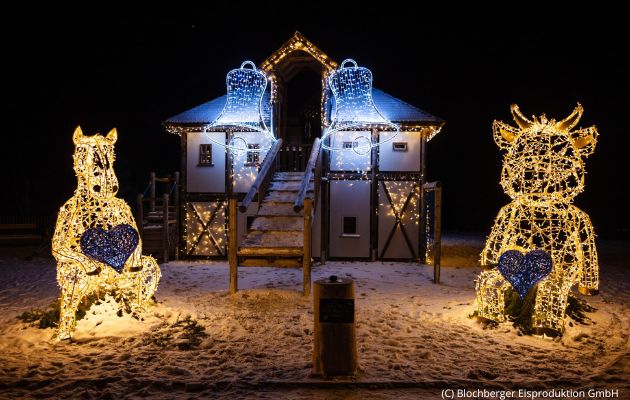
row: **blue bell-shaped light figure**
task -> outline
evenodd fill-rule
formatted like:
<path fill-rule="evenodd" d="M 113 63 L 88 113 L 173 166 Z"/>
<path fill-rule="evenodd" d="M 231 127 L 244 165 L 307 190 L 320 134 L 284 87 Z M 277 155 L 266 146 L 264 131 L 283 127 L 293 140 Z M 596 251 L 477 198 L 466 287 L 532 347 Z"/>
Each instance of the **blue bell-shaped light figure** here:
<path fill-rule="evenodd" d="M 352 150 L 359 154 L 366 154 L 374 147 L 393 140 L 399 133 L 400 127 L 383 116 L 374 103 L 372 96 L 372 87 L 373 77 L 371 71 L 364 67 L 358 67 L 356 62 L 351 59 L 347 59 L 342 62 L 341 66 L 328 77 L 328 84 L 334 96 L 334 108 L 332 113 L 330 126 L 326 128 L 322 137 L 322 141 L 324 149 L 344 151 Z M 373 128 L 396 132 L 382 141 L 370 134 L 358 133 L 351 147 L 333 145 L 333 140 L 329 145 L 325 139 L 339 132 L 369 130 Z M 352 63 L 352 67 L 345 67 L 345 63 Z"/>
<path fill-rule="evenodd" d="M 268 150 L 276 139 L 265 123 L 263 112 L 263 99 L 267 84 L 267 78 L 263 72 L 257 69 L 254 63 L 250 61 L 246 61 L 241 64 L 240 68 L 229 71 L 226 77 L 227 93 L 227 99 L 221 114 L 211 123 L 205 127 L 206 131 L 221 128 L 234 128 L 235 132 L 229 143 L 219 143 L 210 136 L 206 135 L 211 141 L 235 151 L 263 151 Z M 256 138 L 256 148 L 248 147 L 248 142 L 244 137 L 251 138 L 251 134 L 239 135 L 238 131 L 245 132 L 257 132 L 264 136 Z M 251 69 L 245 67 L 251 65 Z"/>

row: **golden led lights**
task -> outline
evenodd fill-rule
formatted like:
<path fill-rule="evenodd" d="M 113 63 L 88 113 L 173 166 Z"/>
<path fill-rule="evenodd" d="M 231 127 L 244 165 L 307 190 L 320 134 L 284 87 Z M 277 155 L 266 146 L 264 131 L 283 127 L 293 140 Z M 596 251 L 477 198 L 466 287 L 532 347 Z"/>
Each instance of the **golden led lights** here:
<path fill-rule="evenodd" d="M 583 108 L 578 104 L 574 111 L 563 121 L 548 120 L 545 115 L 531 120 L 525 117 L 516 105 L 511 106 L 512 115 L 518 127 L 513 127 L 499 121 L 493 123 L 494 140 L 501 149 L 508 151 L 504 158 L 500 184 L 506 193 L 512 198 L 512 202 L 501 209 L 481 256 L 481 265 L 493 265 L 498 263 L 501 255 L 510 249 L 525 252 L 533 250 L 544 250 L 552 256 L 553 271 L 538 284 L 531 325 L 540 332 L 548 330 L 562 332 L 569 291 L 576 282 L 582 294 L 597 294 L 599 283 L 599 271 L 592 224 L 587 214 L 572 204 L 573 200 L 584 188 L 585 158 L 593 153 L 598 135 L 596 127 L 573 130 L 582 116 Z M 505 321 L 505 293 L 511 286 L 495 268 L 481 273 L 476 282 L 478 313 L 480 317 L 498 321 Z"/>
<path fill-rule="evenodd" d="M 57 263 L 57 279 L 61 289 L 61 308 L 57 339 L 68 339 L 74 330 L 76 311 L 81 300 L 87 296 L 100 290 L 113 291 L 134 309 L 140 310 L 148 304 L 156 289 L 161 275 L 159 267 L 152 257 L 142 256 L 142 244 L 137 234 L 137 228 L 130 208 L 123 200 L 115 197 L 118 190 L 118 183 L 113 167 L 114 157 L 114 144 L 118 137 L 114 128 L 105 137 L 100 135 L 84 136 L 78 126 L 72 137 L 75 145 L 74 168 L 79 183 L 74 194 L 60 209 L 52 242 L 52 251 Z"/>

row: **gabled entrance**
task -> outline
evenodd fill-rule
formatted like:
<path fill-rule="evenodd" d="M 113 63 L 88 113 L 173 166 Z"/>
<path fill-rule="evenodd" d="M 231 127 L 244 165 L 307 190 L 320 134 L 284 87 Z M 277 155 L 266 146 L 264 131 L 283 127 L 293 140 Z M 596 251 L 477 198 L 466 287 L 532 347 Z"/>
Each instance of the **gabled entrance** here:
<path fill-rule="evenodd" d="M 300 33 L 296 32 L 291 38 L 261 64 L 261 68 L 269 75 L 272 82 L 272 94 L 274 102 L 273 110 L 276 138 L 283 138 L 284 144 L 278 156 L 277 171 L 291 172 L 304 171 L 315 138 L 321 136 L 322 126 L 322 111 L 325 100 L 325 86 L 326 76 L 336 68 L 337 64 Z"/>

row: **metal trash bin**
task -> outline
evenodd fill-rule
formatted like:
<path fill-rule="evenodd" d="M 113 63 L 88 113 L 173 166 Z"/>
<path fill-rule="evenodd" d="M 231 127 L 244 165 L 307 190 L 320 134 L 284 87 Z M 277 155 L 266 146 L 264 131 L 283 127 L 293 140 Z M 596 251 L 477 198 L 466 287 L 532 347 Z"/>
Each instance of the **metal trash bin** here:
<path fill-rule="evenodd" d="M 314 309 L 314 335 L 313 360 L 315 372 L 319 374 L 330 375 L 354 375 L 357 369 L 357 357 L 354 298 L 354 282 L 350 279 L 342 279 L 332 275 L 330 278 L 314 281 L 313 303 Z"/>

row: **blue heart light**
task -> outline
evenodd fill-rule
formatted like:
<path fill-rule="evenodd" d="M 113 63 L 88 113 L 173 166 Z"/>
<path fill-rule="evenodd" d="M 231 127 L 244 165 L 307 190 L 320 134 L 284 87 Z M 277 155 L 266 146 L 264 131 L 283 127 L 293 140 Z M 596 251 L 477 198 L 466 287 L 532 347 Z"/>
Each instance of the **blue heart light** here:
<path fill-rule="evenodd" d="M 82 235 L 80 241 L 80 247 L 84 254 L 95 260 L 109 265 L 119 273 L 122 271 L 127 260 L 135 250 L 139 242 L 139 237 L 135 228 L 128 224 L 120 224 L 108 231 L 100 228 L 88 228 Z"/>
<path fill-rule="evenodd" d="M 524 254 L 516 250 L 510 250 L 503 253 L 499 259 L 498 269 L 505 279 L 509 281 L 522 300 L 526 296 L 530 289 L 552 272 L 552 258 L 548 253 L 542 250 L 534 250 L 526 254 Z"/>

